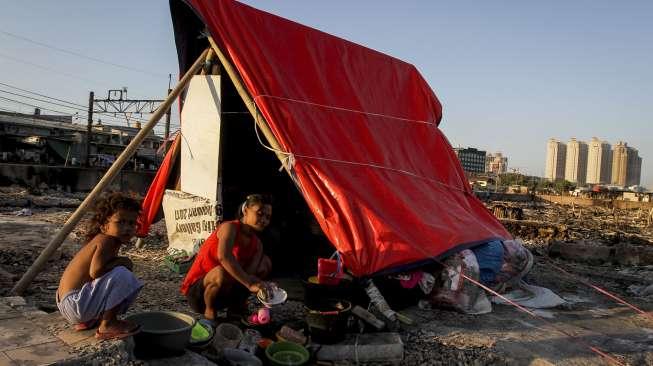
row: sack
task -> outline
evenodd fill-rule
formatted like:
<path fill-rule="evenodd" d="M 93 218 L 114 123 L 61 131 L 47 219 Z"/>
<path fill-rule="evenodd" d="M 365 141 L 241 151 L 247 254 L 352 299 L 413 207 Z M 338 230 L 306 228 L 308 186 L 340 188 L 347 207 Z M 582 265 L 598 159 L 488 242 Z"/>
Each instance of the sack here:
<path fill-rule="evenodd" d="M 221 206 L 217 201 L 213 201 L 183 192 L 171 190 L 166 190 L 162 202 L 169 244 L 168 251 L 171 253 L 183 251 L 190 255 L 196 254 L 204 241 L 216 228 L 218 223 L 222 218 L 222 211 Z"/>
<path fill-rule="evenodd" d="M 473 252 L 467 249 L 453 255 L 443 261 L 444 267 L 440 273 L 434 273 L 435 277 L 439 279 L 432 291 L 429 300 L 433 306 L 457 310 L 466 314 L 482 314 L 491 312 L 492 308 L 490 303 L 484 290 L 468 280 L 465 280 L 461 273 L 479 282 L 479 265 Z"/>

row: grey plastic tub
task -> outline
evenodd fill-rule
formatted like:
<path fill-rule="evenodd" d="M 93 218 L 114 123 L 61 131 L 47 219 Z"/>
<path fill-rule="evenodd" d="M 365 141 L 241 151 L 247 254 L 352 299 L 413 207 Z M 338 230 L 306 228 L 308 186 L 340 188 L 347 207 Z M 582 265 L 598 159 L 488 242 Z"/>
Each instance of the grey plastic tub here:
<path fill-rule="evenodd" d="M 161 355 L 173 353 L 182 353 L 189 343 L 192 329 L 196 321 L 193 317 L 182 313 L 169 311 L 151 311 L 130 315 L 125 319 L 141 325 L 141 331 L 134 336 L 137 350 L 148 351 L 155 351 Z"/>

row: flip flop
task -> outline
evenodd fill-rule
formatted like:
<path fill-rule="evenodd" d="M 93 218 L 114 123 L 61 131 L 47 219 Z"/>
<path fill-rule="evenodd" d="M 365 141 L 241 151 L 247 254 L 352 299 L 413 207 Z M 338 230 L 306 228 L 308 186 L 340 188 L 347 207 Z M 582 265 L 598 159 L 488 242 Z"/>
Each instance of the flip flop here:
<path fill-rule="evenodd" d="M 99 319 L 91 319 L 91 320 L 84 322 L 79 323 L 74 325 L 74 330 L 77 331 L 83 331 L 91 329 L 97 327 L 99 324 Z"/>
<path fill-rule="evenodd" d="M 118 331 L 100 332 L 98 328 L 95 334 L 95 338 L 99 340 L 122 339 L 136 334 L 140 332 L 142 326 L 138 325 L 133 329 L 128 331 Z"/>
<path fill-rule="evenodd" d="M 199 323 L 207 325 L 215 329 L 218 325 L 218 323 L 216 320 L 212 320 L 205 318 L 200 318 L 198 321 Z"/>

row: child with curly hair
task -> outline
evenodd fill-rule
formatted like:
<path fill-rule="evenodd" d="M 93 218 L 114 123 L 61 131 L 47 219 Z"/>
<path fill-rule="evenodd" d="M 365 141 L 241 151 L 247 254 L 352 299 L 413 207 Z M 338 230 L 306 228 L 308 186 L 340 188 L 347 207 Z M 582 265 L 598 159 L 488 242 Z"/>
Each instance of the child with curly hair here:
<path fill-rule="evenodd" d="M 87 234 L 87 242 L 73 258 L 62 275 L 56 295 L 57 306 L 64 318 L 74 325 L 76 330 L 86 330 L 100 324 L 94 336 L 99 339 L 120 339 L 139 332 L 139 325 L 118 319 L 118 315 L 124 313 L 137 296 L 143 285 L 132 272 L 133 264 L 129 258 L 118 256 L 119 248 L 135 235 L 137 219 L 141 206 L 139 201 L 122 193 L 117 192 L 106 195 L 97 202 L 94 215 L 90 221 Z"/>

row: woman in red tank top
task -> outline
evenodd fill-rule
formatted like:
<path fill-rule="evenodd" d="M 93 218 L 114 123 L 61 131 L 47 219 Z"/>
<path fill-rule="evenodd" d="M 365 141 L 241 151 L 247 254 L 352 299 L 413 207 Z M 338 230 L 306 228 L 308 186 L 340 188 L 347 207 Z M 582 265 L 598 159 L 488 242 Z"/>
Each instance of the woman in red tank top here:
<path fill-rule="evenodd" d="M 191 307 L 195 311 L 202 314 L 209 320 L 214 320 L 216 311 L 226 305 L 225 301 L 232 291 L 239 288 L 254 293 L 258 292 L 262 286 L 261 279 L 266 277 L 271 269 L 271 261 L 263 252 L 262 244 L 255 234 L 264 230 L 269 225 L 272 209 L 270 198 L 263 195 L 256 194 L 248 196 L 245 202 L 240 207 L 238 220 L 224 222 L 204 242 L 182 284 L 181 291 L 187 298 Z"/>

